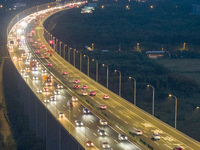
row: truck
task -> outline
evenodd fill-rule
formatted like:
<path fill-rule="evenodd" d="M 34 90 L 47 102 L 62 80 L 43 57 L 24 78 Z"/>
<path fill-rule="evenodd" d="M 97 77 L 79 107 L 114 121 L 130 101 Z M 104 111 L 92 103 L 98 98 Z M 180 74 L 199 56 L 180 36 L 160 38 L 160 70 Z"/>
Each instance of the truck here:
<path fill-rule="evenodd" d="M 51 57 L 53 54 L 53 49 L 49 49 L 48 51 Z"/>
<path fill-rule="evenodd" d="M 30 69 L 33 71 L 37 71 L 37 64 L 36 60 L 31 60 L 30 63 Z"/>
<path fill-rule="evenodd" d="M 47 86 L 51 86 L 52 84 L 52 80 L 50 76 L 48 75 L 43 75 L 43 83 Z"/>

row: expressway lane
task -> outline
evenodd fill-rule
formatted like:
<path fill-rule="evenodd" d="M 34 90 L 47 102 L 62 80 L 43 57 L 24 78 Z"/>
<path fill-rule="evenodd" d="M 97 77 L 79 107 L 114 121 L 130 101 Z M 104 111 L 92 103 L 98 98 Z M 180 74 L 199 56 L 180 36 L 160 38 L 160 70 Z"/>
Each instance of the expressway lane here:
<path fill-rule="evenodd" d="M 130 131 L 133 131 L 133 129 L 140 129 L 144 132 L 144 136 L 139 137 L 157 149 L 172 149 L 177 146 L 181 146 L 185 149 L 197 150 L 200 149 L 199 142 L 196 141 L 171 127 L 145 112 L 131 104 L 125 100 L 96 82 L 84 74 L 67 62 L 56 53 L 54 53 L 52 57 L 47 61 L 53 64 L 52 68 L 49 68 L 52 72 L 56 76 L 65 84 L 72 89 L 74 85 L 72 83 L 74 79 L 80 79 L 80 85 L 88 85 L 88 91 L 93 90 L 98 93 L 96 97 L 85 96 L 85 98 L 91 102 L 94 106 L 99 107 L 99 105 L 105 103 L 108 107 L 108 111 L 104 111 L 122 126 Z M 162 136 L 160 141 L 155 141 L 151 140 L 152 133 L 158 133 Z M 43 33 L 41 32 L 36 34 L 46 46 L 50 49 L 50 47 L 43 37 Z M 61 77 L 64 70 L 69 72 L 68 78 Z M 108 100 L 103 100 L 102 97 L 104 94 L 108 94 L 111 98 Z M 77 88 L 76 92 L 81 96 L 81 90 Z"/>
<path fill-rule="evenodd" d="M 93 140 L 94 144 L 94 148 L 87 148 L 90 149 L 100 149 L 101 146 L 99 142 L 103 139 L 107 139 L 112 149 L 121 149 L 134 150 L 139 148 L 129 141 L 121 142 L 117 138 L 119 133 L 114 130 L 113 128 L 108 125 L 103 128 L 109 133 L 109 137 L 99 137 L 97 134 L 97 128 L 98 130 L 100 125 L 98 116 L 92 115 L 94 114 L 85 115 L 81 112 L 84 107 L 81 102 L 73 102 L 74 107 L 67 106 L 67 102 L 72 98 L 72 92 L 69 92 L 69 89 L 59 89 L 60 94 L 57 98 L 57 100 L 52 102 L 46 103 L 44 101 L 45 98 L 49 99 L 50 96 L 53 95 L 55 89 L 56 89 L 58 82 L 54 77 L 53 81 L 53 85 L 48 87 L 49 91 L 50 92 L 42 92 L 41 94 L 37 94 L 37 89 L 43 89 L 43 87 L 47 87 L 42 84 L 42 76 L 44 73 L 40 72 L 44 67 L 38 67 L 38 71 L 25 71 L 24 73 L 20 73 L 29 86 L 39 99 L 46 107 L 52 114 L 65 128 L 69 130 L 72 135 L 85 147 L 85 140 L 89 138 Z M 23 69 L 29 67 L 30 62 L 25 60 L 29 57 L 27 56 L 23 56 L 21 61 L 16 59 L 21 58 L 20 54 L 21 54 L 22 50 L 25 50 L 27 55 L 28 55 L 30 51 L 35 51 L 29 49 L 26 42 L 20 42 L 21 46 L 20 51 L 18 46 L 9 45 L 10 47 L 9 51 L 15 65 L 19 72 Z M 83 120 L 86 126 L 80 127 L 76 127 L 75 122 L 78 119 Z M 15 28 L 13 35 L 8 37 L 8 44 L 10 40 L 15 40 L 15 44 L 18 37 L 14 37 L 16 30 Z M 66 116 L 62 118 L 57 117 L 59 112 L 63 112 Z M 47 63 L 46 59 L 40 59 L 40 61 Z M 34 76 L 38 77 L 38 80 L 33 80 Z M 33 58 L 34 54 L 32 54 L 31 59 Z M 49 72 L 44 74 L 50 74 Z M 61 74 L 61 77 L 65 78 Z M 26 75 L 26 77 L 23 76 Z M 13 57 L 18 57 L 16 58 Z"/>

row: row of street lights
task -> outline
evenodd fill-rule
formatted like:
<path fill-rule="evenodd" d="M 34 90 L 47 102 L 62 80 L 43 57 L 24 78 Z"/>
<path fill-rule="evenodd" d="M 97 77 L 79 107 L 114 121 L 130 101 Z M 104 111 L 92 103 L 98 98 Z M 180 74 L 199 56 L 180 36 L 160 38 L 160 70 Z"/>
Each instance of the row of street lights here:
<path fill-rule="evenodd" d="M 47 40 L 53 40 L 52 47 L 54 50 L 55 51 L 58 44 L 58 39 L 55 39 L 47 30 L 46 32 L 48 33 L 49 37 Z M 76 49 L 73 49 L 73 64 L 75 67 L 75 52 L 80 54 L 80 71 L 82 71 L 82 54 L 80 51 L 76 51 Z M 175 128 L 176 130 L 177 118 L 177 97 L 173 95 L 169 94 L 169 97 L 171 97 L 175 98 Z M 146 86 L 149 87 L 153 89 L 152 102 L 152 114 L 154 117 L 154 104 L 155 90 L 154 86 L 153 86 L 149 84 L 149 85 Z M 133 77 L 129 77 L 129 79 L 134 81 L 134 104 L 136 107 L 136 79 Z M 109 69 L 108 65 L 102 64 L 102 66 L 108 68 L 106 69 L 107 71 L 106 75 L 107 77 L 107 81 L 106 86 L 108 90 L 109 84 Z M 119 96 L 121 96 L 121 72 L 118 70 L 114 70 L 114 72 L 118 72 L 119 74 Z M 85 55 L 83 55 L 83 57 L 87 58 L 87 74 L 89 77 L 89 65 L 90 61 L 89 60 L 89 56 Z M 96 80 L 98 83 L 98 61 L 94 59 L 92 59 L 92 61 L 96 61 Z M 68 61 L 70 64 L 70 50 L 73 48 L 68 48 Z M 60 40 L 59 48 L 59 52 L 61 56 L 61 46 L 62 42 Z M 67 45 L 63 43 L 64 45 L 64 51 L 63 55 L 65 60 L 65 48 Z"/>

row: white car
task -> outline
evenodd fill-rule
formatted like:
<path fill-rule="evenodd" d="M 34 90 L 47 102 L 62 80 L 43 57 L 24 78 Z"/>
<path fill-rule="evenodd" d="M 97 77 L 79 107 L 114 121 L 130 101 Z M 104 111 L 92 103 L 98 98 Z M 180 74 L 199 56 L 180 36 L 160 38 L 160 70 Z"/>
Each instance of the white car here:
<path fill-rule="evenodd" d="M 119 140 L 122 141 L 128 140 L 128 137 L 124 134 L 119 134 L 118 137 Z"/>
<path fill-rule="evenodd" d="M 101 140 L 101 142 L 100 142 L 103 149 L 110 149 L 110 145 L 108 144 L 107 140 Z"/>
<path fill-rule="evenodd" d="M 25 69 L 21 69 L 21 73 L 25 73 Z"/>
<path fill-rule="evenodd" d="M 42 73 L 45 73 L 48 72 L 44 69 L 42 69 Z"/>
<path fill-rule="evenodd" d="M 152 135 L 152 138 L 155 140 L 160 140 L 160 138 L 161 138 L 159 134 L 155 133 Z"/>
<path fill-rule="evenodd" d="M 44 87 L 43 90 L 43 92 L 48 92 L 48 88 Z"/>
<path fill-rule="evenodd" d="M 24 73 L 24 77 L 27 78 L 29 77 L 27 73 Z"/>
<path fill-rule="evenodd" d="M 60 91 L 56 90 L 54 92 L 55 95 L 59 95 L 60 93 Z"/>
<path fill-rule="evenodd" d="M 75 96 L 71 96 L 73 97 L 71 98 L 73 102 L 77 102 L 78 100 L 79 99 Z"/>
<path fill-rule="evenodd" d="M 49 99 L 44 99 L 44 100 L 45 103 L 49 103 L 50 102 Z"/>
<path fill-rule="evenodd" d="M 102 129 L 99 129 L 97 130 L 99 135 L 102 136 L 107 136 L 108 135 L 106 131 Z"/>
<path fill-rule="evenodd" d="M 57 100 L 56 99 L 56 96 L 50 96 L 50 100 L 53 101 Z"/>
<path fill-rule="evenodd" d="M 37 94 L 41 94 L 42 92 L 42 90 L 38 89 L 37 90 Z"/>
<path fill-rule="evenodd" d="M 24 59 L 20 57 L 19 56 L 18 60 L 21 61 Z"/>
<path fill-rule="evenodd" d="M 108 99 L 111 98 L 107 95 L 104 95 L 103 98 L 104 99 Z"/>
<path fill-rule="evenodd" d="M 89 94 L 86 92 L 82 92 L 83 97 L 84 96 L 87 96 Z"/>
<path fill-rule="evenodd" d="M 106 125 L 109 124 L 105 121 L 107 120 L 101 119 L 100 118 L 99 123 L 102 125 Z"/>
<path fill-rule="evenodd" d="M 33 80 L 38 80 L 38 77 L 34 76 L 33 75 Z"/>
<path fill-rule="evenodd" d="M 83 122 L 79 120 L 75 120 L 76 126 L 83 126 Z"/>
<path fill-rule="evenodd" d="M 63 112 L 59 112 L 59 117 L 62 118 L 65 116 Z"/>
<path fill-rule="evenodd" d="M 58 84 L 57 87 L 59 89 L 63 89 L 63 85 Z"/>
<path fill-rule="evenodd" d="M 83 113 L 86 114 L 90 114 L 90 110 L 86 109 L 88 108 L 83 108 Z"/>
<path fill-rule="evenodd" d="M 138 135 L 142 135 L 143 133 L 141 130 L 137 129 L 135 129 L 134 132 L 134 134 Z"/>

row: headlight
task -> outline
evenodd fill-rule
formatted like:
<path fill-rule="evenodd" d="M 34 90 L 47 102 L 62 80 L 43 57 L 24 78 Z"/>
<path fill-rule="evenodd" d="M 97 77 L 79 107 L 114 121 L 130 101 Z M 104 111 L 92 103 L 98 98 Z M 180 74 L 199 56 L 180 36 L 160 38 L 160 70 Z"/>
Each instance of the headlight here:
<path fill-rule="evenodd" d="M 109 144 L 107 147 L 110 148 Z"/>

